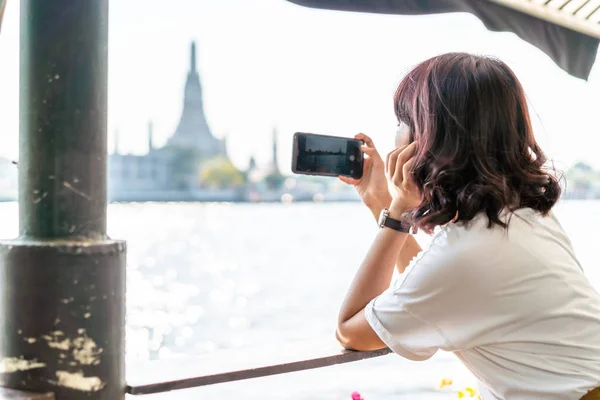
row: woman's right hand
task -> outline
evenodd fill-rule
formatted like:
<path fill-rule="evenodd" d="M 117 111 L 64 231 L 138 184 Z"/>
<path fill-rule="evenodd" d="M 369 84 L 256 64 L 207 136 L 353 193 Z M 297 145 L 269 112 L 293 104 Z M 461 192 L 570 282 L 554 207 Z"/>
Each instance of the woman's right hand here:
<path fill-rule="evenodd" d="M 387 179 L 385 173 L 385 165 L 383 160 L 377 151 L 370 137 L 362 133 L 355 136 L 356 139 L 364 141 L 365 145 L 361 146 L 361 150 L 369 157 L 364 157 L 364 166 L 362 178 L 357 180 L 349 177 L 339 176 L 340 180 L 355 187 L 364 204 L 370 209 L 377 220 L 382 209 L 390 206 L 392 199 L 388 189 Z"/>

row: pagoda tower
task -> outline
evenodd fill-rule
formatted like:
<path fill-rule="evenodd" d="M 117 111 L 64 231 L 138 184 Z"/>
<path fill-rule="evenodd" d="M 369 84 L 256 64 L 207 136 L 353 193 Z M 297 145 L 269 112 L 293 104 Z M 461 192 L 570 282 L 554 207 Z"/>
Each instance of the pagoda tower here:
<path fill-rule="evenodd" d="M 225 143 L 214 137 L 206 121 L 203 105 L 203 99 L 201 81 L 196 66 L 196 47 L 195 42 L 191 42 L 190 67 L 185 86 L 183 110 L 177 127 L 174 134 L 168 141 L 168 145 L 175 147 L 193 149 L 203 158 L 211 158 L 217 156 L 226 155 Z"/>
<path fill-rule="evenodd" d="M 278 132 L 276 128 L 273 128 L 272 135 L 272 156 L 271 167 L 272 173 L 279 174 L 280 174 L 280 172 L 278 162 Z"/>

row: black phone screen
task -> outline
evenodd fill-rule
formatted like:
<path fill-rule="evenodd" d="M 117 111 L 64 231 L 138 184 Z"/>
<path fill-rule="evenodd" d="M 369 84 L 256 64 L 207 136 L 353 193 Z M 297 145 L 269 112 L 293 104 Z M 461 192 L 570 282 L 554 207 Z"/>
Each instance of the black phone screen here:
<path fill-rule="evenodd" d="M 363 142 L 355 139 L 304 133 L 296 133 L 294 136 L 294 148 L 292 162 L 292 171 L 295 173 L 326 176 L 348 176 L 359 180 L 362 176 L 363 170 L 363 153 L 360 147 Z"/>

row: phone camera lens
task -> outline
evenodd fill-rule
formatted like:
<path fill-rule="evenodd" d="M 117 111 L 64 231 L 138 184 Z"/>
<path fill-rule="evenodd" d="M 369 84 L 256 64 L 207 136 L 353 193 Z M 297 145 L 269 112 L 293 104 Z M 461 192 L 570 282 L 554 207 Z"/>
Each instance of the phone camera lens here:
<path fill-rule="evenodd" d="M 355 156 L 354 155 L 350 155 L 349 158 L 350 161 L 355 161 Z"/>

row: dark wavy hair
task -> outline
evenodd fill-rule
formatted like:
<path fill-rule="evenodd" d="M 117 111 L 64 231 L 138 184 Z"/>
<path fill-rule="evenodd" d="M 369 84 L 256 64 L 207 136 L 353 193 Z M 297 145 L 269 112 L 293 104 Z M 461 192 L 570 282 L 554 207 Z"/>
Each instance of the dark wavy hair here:
<path fill-rule="evenodd" d="M 401 82 L 394 96 L 394 106 L 398 121 L 408 125 L 412 141 L 419 142 L 411 174 L 421 192 L 421 203 L 404 216 L 416 227 L 431 233 L 435 227 L 454 221 L 470 221 L 479 213 L 485 213 L 488 219 L 488 228 L 497 225 L 507 228 L 507 224 L 499 218 L 504 208 L 512 211 L 528 207 L 544 215 L 548 213 L 560 197 L 561 187 L 553 169 L 547 167 L 547 158 L 534 138 L 525 95 L 522 86 L 510 68 L 500 60 L 463 53 L 449 53 L 432 58 L 416 66 Z"/>

